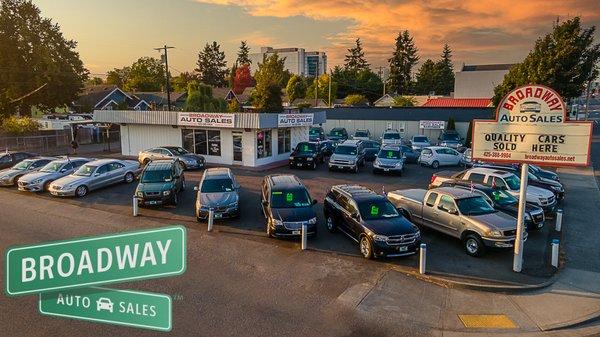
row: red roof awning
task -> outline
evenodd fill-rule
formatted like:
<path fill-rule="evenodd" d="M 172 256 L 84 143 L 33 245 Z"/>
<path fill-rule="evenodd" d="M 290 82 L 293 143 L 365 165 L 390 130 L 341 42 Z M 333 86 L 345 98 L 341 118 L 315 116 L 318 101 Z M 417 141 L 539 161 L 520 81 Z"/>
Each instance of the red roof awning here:
<path fill-rule="evenodd" d="M 426 107 L 475 107 L 480 108 L 487 107 L 491 106 L 491 98 L 435 98 L 433 99 L 429 99 L 426 103 L 421 106 Z"/>

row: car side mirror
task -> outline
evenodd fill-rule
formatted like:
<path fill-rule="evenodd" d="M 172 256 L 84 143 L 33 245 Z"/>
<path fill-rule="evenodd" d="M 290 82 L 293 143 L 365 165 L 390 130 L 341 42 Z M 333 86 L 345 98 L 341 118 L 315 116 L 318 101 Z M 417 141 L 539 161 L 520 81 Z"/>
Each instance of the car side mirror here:
<path fill-rule="evenodd" d="M 194 191 L 199 191 L 199 187 L 198 186 L 194 186 Z"/>
<path fill-rule="evenodd" d="M 357 213 L 353 213 L 351 216 L 353 219 L 358 220 L 360 219 L 360 217 L 359 213 L 355 212 Z"/>
<path fill-rule="evenodd" d="M 98 172 L 94 174 L 94 177 L 96 177 L 100 176 L 100 172 L 99 174 Z"/>
<path fill-rule="evenodd" d="M 451 208 L 446 211 L 450 214 L 457 215 L 458 213 L 457 209 L 455 208 Z"/>
<path fill-rule="evenodd" d="M 60 173 L 64 173 L 68 170 L 66 169 L 62 169 L 61 168 Z"/>
<path fill-rule="evenodd" d="M 319 202 L 315 199 L 312 200 L 312 205 L 314 205 L 318 203 Z"/>

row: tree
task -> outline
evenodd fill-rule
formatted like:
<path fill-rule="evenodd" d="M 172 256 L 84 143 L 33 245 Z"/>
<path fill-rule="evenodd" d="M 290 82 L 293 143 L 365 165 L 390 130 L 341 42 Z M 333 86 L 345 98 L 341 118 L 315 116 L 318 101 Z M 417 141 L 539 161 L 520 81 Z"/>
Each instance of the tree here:
<path fill-rule="evenodd" d="M 243 93 L 246 88 L 255 86 L 255 81 L 251 74 L 249 64 L 244 64 L 236 69 L 236 71 L 233 83 L 233 90 L 235 94 L 239 94 Z"/>
<path fill-rule="evenodd" d="M 218 98 L 214 98 L 212 94 L 212 87 L 192 81 L 188 85 L 188 94 L 184 108 L 185 111 L 202 112 L 223 112 L 227 111 L 227 103 L 225 100 Z"/>
<path fill-rule="evenodd" d="M 11 116 L 3 120 L 1 127 L 4 132 L 10 135 L 16 136 L 28 134 L 38 131 L 40 124 L 32 118 L 28 117 L 21 117 Z"/>
<path fill-rule="evenodd" d="M 85 82 L 88 85 L 101 85 L 105 82 L 99 77 L 94 77 Z"/>
<path fill-rule="evenodd" d="M 227 85 L 226 76 L 228 72 L 227 65 L 225 59 L 225 54 L 220 50 L 220 46 L 215 40 L 210 44 L 206 44 L 203 50 L 199 52 L 198 56 L 197 67 L 195 71 L 199 73 L 201 81 L 206 84 L 216 87 L 224 87 Z"/>
<path fill-rule="evenodd" d="M 141 57 L 128 68 L 127 76 L 123 85 L 123 89 L 126 91 L 161 91 L 165 83 L 165 79 L 164 68 L 160 60 L 150 57 Z"/>
<path fill-rule="evenodd" d="M 241 42 L 238 53 L 237 54 L 236 65 L 240 66 L 243 65 L 249 65 L 253 62 L 249 59 L 249 53 L 250 49 L 246 42 L 247 41 L 241 41 Z"/>
<path fill-rule="evenodd" d="M 394 99 L 393 106 L 398 107 L 413 107 L 417 103 L 413 96 L 395 96 Z"/>
<path fill-rule="evenodd" d="M 323 74 L 316 79 L 312 81 L 312 84 L 307 88 L 306 92 L 306 96 L 305 98 L 310 100 L 315 98 L 315 90 L 317 90 L 317 97 L 326 101 L 324 102 L 329 102 L 329 87 L 330 76 L 327 74 Z M 332 100 L 336 98 L 337 90 L 337 83 L 333 82 L 331 84 L 331 98 Z"/>
<path fill-rule="evenodd" d="M 421 66 L 418 71 L 416 75 L 415 92 L 418 94 L 426 95 L 433 91 L 436 91 L 436 86 L 438 79 L 436 64 L 431 59 L 427 59 Z"/>
<path fill-rule="evenodd" d="M 449 117 L 446 127 L 446 130 L 454 130 L 456 129 L 455 125 L 455 121 L 454 117 Z"/>
<path fill-rule="evenodd" d="M 53 23 L 51 19 L 41 17 L 39 8 L 29 0 L 2 0 L 0 4 L 0 49 L 0 117 L 15 113 L 19 111 L 29 113 L 33 105 L 41 109 L 48 109 L 66 105 L 76 99 L 89 75 L 76 51 L 77 41 L 65 39 L 58 24 Z"/>
<path fill-rule="evenodd" d="M 237 100 L 235 99 L 231 99 L 227 107 L 227 111 L 232 113 L 237 112 L 241 112 L 241 108 Z"/>
<path fill-rule="evenodd" d="M 383 83 L 380 77 L 369 69 L 358 70 L 346 69 L 336 66 L 332 73 L 332 79 L 337 85 L 337 96 L 341 97 L 345 97 L 352 94 L 359 94 L 367 97 L 370 102 L 373 102 L 382 96 Z"/>
<path fill-rule="evenodd" d="M 193 81 L 198 82 L 200 82 L 200 78 L 198 74 L 191 72 L 182 72 L 177 76 L 172 78 L 171 83 L 171 84 L 173 91 L 178 92 L 186 92 L 188 87 L 188 84 Z"/>
<path fill-rule="evenodd" d="M 434 91 L 438 94 L 445 95 L 449 95 L 454 89 L 454 80 L 455 80 L 453 67 L 451 59 L 451 50 L 449 46 L 445 43 L 441 57 L 441 58 L 435 65 L 436 84 Z"/>
<path fill-rule="evenodd" d="M 306 83 L 303 77 L 297 75 L 293 75 L 288 82 L 286 87 L 286 91 L 289 101 L 292 102 L 299 98 L 304 98 L 306 95 Z"/>
<path fill-rule="evenodd" d="M 233 89 L 234 87 L 235 78 L 237 69 L 237 64 L 234 64 L 230 69 L 227 78 L 228 85 L 230 89 Z"/>
<path fill-rule="evenodd" d="M 398 37 L 396 39 L 395 50 L 392 56 L 389 60 L 390 66 L 390 84 L 391 90 L 401 95 L 413 92 L 411 76 L 412 69 L 417 63 L 419 59 L 417 54 L 418 50 L 415 46 L 413 39 L 407 30 L 399 33 Z"/>
<path fill-rule="evenodd" d="M 280 112 L 282 109 L 282 83 L 284 79 L 284 66 L 285 58 L 280 59 L 277 53 L 274 53 L 264 59 L 263 63 L 258 63 L 258 69 L 255 74 L 256 85 L 251 95 L 251 101 L 254 107 L 262 112 Z"/>
<path fill-rule="evenodd" d="M 106 84 L 111 85 L 115 85 L 121 88 L 123 88 L 125 83 L 127 80 L 129 76 L 130 69 L 129 67 L 125 67 L 120 69 L 116 68 L 110 71 L 108 71 L 107 75 Z"/>
<path fill-rule="evenodd" d="M 363 104 L 366 102 L 367 102 L 367 98 L 365 96 L 358 94 L 353 94 L 346 96 L 344 99 L 344 104 L 351 106 Z"/>
<path fill-rule="evenodd" d="M 362 49 L 360 38 L 357 38 L 355 42 L 356 42 L 356 46 L 347 50 L 350 53 L 345 55 L 345 60 L 344 69 L 349 70 L 360 70 L 369 69 L 369 63 L 366 61 L 364 53 Z"/>
<path fill-rule="evenodd" d="M 581 27 L 580 18 L 576 17 L 554 27 L 552 32 L 537 40 L 533 49 L 526 57 L 523 62 L 512 67 L 504 78 L 503 83 L 495 87 L 493 101 L 495 106 L 510 91 L 519 86 L 532 83 L 545 85 L 556 90 L 563 98 L 567 99 L 579 96 L 588 80 L 598 76 L 598 68 L 597 64 L 600 59 L 600 44 L 594 44 L 594 38 L 595 26 L 585 29 Z"/>

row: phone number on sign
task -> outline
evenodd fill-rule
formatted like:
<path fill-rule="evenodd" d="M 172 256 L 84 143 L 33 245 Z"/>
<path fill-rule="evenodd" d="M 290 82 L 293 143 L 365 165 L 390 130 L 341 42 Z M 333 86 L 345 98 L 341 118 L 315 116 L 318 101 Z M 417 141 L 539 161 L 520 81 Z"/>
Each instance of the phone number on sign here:
<path fill-rule="evenodd" d="M 484 157 L 493 158 L 511 158 L 511 153 L 505 152 L 494 152 L 486 151 L 482 153 Z"/>

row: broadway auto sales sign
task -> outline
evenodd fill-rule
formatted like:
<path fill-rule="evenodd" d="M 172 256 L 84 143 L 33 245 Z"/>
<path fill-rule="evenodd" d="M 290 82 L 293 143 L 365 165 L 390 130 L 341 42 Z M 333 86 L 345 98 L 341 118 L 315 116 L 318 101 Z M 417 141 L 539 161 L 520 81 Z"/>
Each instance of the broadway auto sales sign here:
<path fill-rule="evenodd" d="M 552 166 L 589 166 L 592 128 L 592 122 L 578 122 L 566 120 L 567 111 L 563 100 L 558 93 L 547 87 L 540 85 L 527 85 L 515 89 L 505 96 L 498 105 L 495 121 L 474 120 L 472 158 L 489 162 L 530 163 Z"/>
<path fill-rule="evenodd" d="M 178 125 L 181 126 L 204 127 L 211 127 L 234 128 L 235 114 L 229 113 L 214 113 L 192 112 L 178 112 Z"/>
<path fill-rule="evenodd" d="M 306 126 L 313 126 L 313 113 L 307 113 L 305 114 L 278 114 L 278 127 Z"/>

